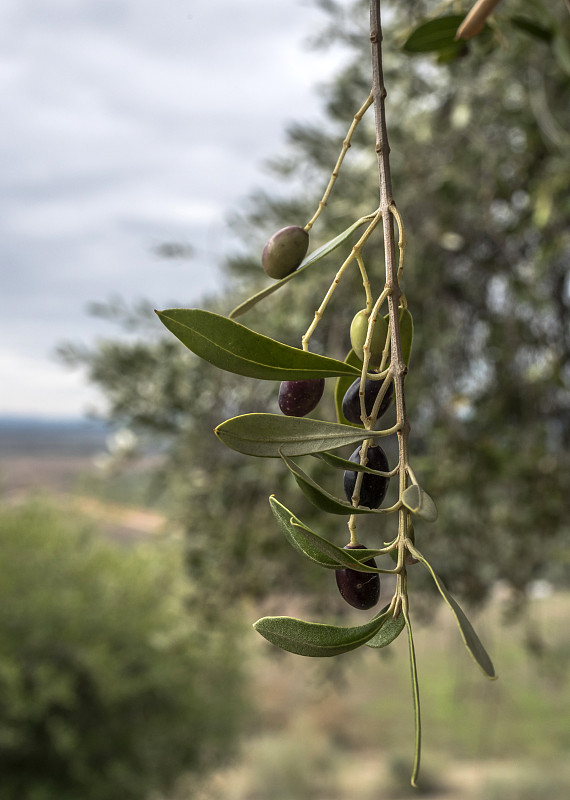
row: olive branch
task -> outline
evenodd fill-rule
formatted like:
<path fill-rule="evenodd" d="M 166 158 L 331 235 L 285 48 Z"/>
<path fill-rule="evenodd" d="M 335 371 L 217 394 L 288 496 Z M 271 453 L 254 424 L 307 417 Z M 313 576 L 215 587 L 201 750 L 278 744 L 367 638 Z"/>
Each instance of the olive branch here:
<path fill-rule="evenodd" d="M 407 628 L 412 680 L 415 724 L 415 744 L 411 783 L 416 786 L 420 763 L 421 723 L 416 659 L 410 616 L 407 566 L 422 563 L 457 621 L 465 646 L 487 677 L 496 678 L 493 664 L 468 619 L 416 545 L 413 518 L 435 523 L 438 514 L 434 502 L 420 485 L 409 462 L 410 425 L 405 403 L 405 386 L 413 340 L 413 320 L 401 286 L 406 246 L 404 223 L 393 199 L 385 105 L 387 94 L 383 78 L 380 0 L 370 0 L 370 34 L 372 65 L 372 92 L 353 118 L 327 186 L 315 212 L 305 226 L 289 226 L 278 231 L 265 245 L 261 264 L 274 283 L 241 303 L 226 317 L 199 309 L 171 309 L 156 313 L 164 325 L 190 350 L 216 367 L 253 379 L 281 381 L 279 400 L 283 415 L 264 413 L 244 414 L 221 423 L 214 432 L 225 445 L 243 454 L 263 458 L 279 458 L 306 498 L 323 513 L 348 517 L 349 543 L 342 548 L 313 531 L 273 495 L 268 500 L 280 531 L 295 550 L 316 565 L 334 571 L 341 595 L 353 606 L 365 610 L 377 604 L 380 591 L 379 574 L 395 574 L 397 585 L 390 603 L 366 623 L 348 628 L 285 617 L 264 617 L 253 625 L 268 641 L 292 653 L 312 657 L 332 657 L 364 645 L 373 648 L 387 647 Z M 354 221 L 346 230 L 308 255 L 309 232 L 325 210 L 355 130 L 370 106 L 374 105 L 379 184 L 379 206 L 375 211 Z M 366 226 L 338 269 L 297 349 L 256 332 L 235 321 L 258 303 L 327 258 L 362 226 Z M 350 329 L 351 349 L 343 361 L 309 352 L 310 340 L 346 270 L 356 267 L 361 274 L 366 306 L 356 314 Z M 374 515 L 379 521 L 397 512 L 397 535 L 377 549 L 369 549 L 358 541 L 357 520 L 362 515 Z M 363 254 L 364 245 L 379 226 L 383 230 L 385 285 L 375 301 Z M 343 471 L 346 500 L 333 496 L 294 460 L 305 455 L 321 459 L 333 470 Z M 325 421 L 306 416 L 318 405 L 327 378 L 335 378 L 336 422 Z M 396 434 L 399 462 L 391 470 L 378 441 Z M 398 498 L 391 507 L 380 508 L 391 478 L 398 476 Z M 378 422 L 393 400 L 396 412 L 396 424 L 377 430 Z M 359 444 L 349 460 L 330 451 Z M 396 566 L 378 567 L 375 559 L 389 556 Z"/>

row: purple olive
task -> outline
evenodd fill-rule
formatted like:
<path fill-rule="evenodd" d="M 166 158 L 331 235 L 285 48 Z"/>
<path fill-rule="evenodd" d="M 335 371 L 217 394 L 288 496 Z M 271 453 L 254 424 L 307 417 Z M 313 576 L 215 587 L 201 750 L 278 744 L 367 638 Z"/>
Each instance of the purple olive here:
<path fill-rule="evenodd" d="M 355 608 L 363 610 L 369 609 L 377 604 L 380 594 L 380 580 L 378 574 L 362 572 L 348 568 L 336 570 L 336 582 L 341 595 L 345 601 Z M 344 549 L 367 549 L 361 544 L 352 545 L 348 543 Z M 376 563 L 373 558 L 364 562 L 367 566 L 376 567 Z"/>
<path fill-rule="evenodd" d="M 357 378 L 351 385 L 345 393 L 342 404 L 342 412 L 345 418 L 350 422 L 357 425 L 362 425 L 360 401 L 359 393 L 360 389 L 360 378 Z M 365 382 L 364 394 L 365 402 L 365 408 L 368 415 L 371 413 L 377 396 L 384 381 L 367 379 Z M 381 403 L 378 415 L 378 419 L 386 412 L 391 403 L 393 395 L 393 384 L 391 381 Z"/>
<path fill-rule="evenodd" d="M 360 489 L 359 505 L 372 509 L 378 508 L 384 500 L 389 484 L 389 478 L 381 476 L 364 473 Z M 376 445 L 368 447 L 367 456 L 368 460 L 366 466 L 387 473 L 390 469 L 387 458 L 381 447 Z M 347 499 L 351 503 L 358 473 L 347 469 L 344 473 L 344 488 Z M 361 445 L 352 454 L 349 460 L 360 465 Z"/>
<path fill-rule="evenodd" d="M 288 226 L 276 232 L 267 242 L 264 247 L 261 258 L 263 269 L 270 278 L 281 279 L 294 272 L 301 263 L 308 249 L 309 241 L 309 235 L 303 228 L 296 226 Z"/>
<path fill-rule="evenodd" d="M 325 378 L 311 379 L 292 381 L 285 381 L 281 383 L 279 393 L 279 407 L 283 414 L 290 416 L 303 417 L 316 407 L 322 396 L 325 385 Z"/>

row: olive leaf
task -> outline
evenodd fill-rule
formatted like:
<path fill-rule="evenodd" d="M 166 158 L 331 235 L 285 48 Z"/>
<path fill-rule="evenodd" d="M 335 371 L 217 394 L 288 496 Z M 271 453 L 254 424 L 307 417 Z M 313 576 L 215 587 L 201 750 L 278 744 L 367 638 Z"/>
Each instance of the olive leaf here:
<path fill-rule="evenodd" d="M 447 15 L 423 23 L 413 30 L 404 43 L 401 49 L 410 54 L 449 51 L 456 48 L 459 53 L 465 44 L 454 40 L 458 27 L 464 19 L 464 15 Z"/>
<path fill-rule="evenodd" d="M 343 362 L 286 345 L 249 329 L 241 324 L 217 314 L 199 309 L 170 309 L 157 313 L 162 323 L 190 350 L 203 359 L 224 370 L 248 377 L 270 380 L 295 380 L 332 377 L 343 375 L 359 375 L 357 369 Z"/>
<path fill-rule="evenodd" d="M 436 522 L 438 515 L 437 508 L 429 495 L 417 484 L 412 484 L 402 493 L 401 498 L 403 505 L 423 519 L 429 522 Z"/>
<path fill-rule="evenodd" d="M 408 308 L 399 307 L 400 336 L 402 351 L 402 355 L 404 363 L 409 366 L 410 357 L 412 348 L 414 327 L 413 326 L 413 318 Z M 389 324 L 389 313 L 384 318 Z"/>
<path fill-rule="evenodd" d="M 351 427 L 309 418 L 300 418 L 264 413 L 252 413 L 234 417 L 222 423 L 215 429 L 215 433 L 222 442 L 230 448 L 247 455 L 262 457 L 279 457 L 281 450 L 284 454 L 292 456 L 305 455 L 328 450 L 362 441 L 362 430 Z"/>
<path fill-rule="evenodd" d="M 514 26 L 536 38 L 546 42 L 551 42 L 554 37 L 552 29 L 544 26 L 535 21 L 520 15 L 513 15 L 508 19 Z"/>
<path fill-rule="evenodd" d="M 348 470 L 381 476 L 382 477 L 390 477 L 392 472 L 386 472 L 375 470 L 371 468 L 340 457 L 326 451 L 324 452 L 316 453 L 312 454 L 315 458 L 319 458 L 329 465 L 337 469 Z"/>
<path fill-rule="evenodd" d="M 412 545 L 411 541 L 406 541 L 406 545 L 410 553 L 425 566 L 430 573 L 440 593 L 451 610 L 455 617 L 463 640 L 467 649 L 486 676 L 492 679 L 497 679 L 493 664 L 489 656 L 472 626 L 465 614 L 457 602 L 447 590 L 441 579 L 437 575 L 429 563 L 416 548 Z"/>
<path fill-rule="evenodd" d="M 406 366 L 409 366 L 410 359 L 413 341 L 413 335 L 414 331 L 413 320 L 411 313 L 408 308 L 400 309 L 400 329 L 402 352 L 403 359 Z"/>
<path fill-rule="evenodd" d="M 554 56 L 560 68 L 568 75 L 570 75 L 570 47 L 568 37 L 563 34 L 557 34 L 554 38 L 552 47 Z"/>
<path fill-rule="evenodd" d="M 334 395 L 337 418 L 338 422 L 345 425 L 362 428 L 362 426 L 356 425 L 346 419 L 342 411 L 342 405 L 344 396 L 354 380 L 354 376 L 350 377 L 346 376 L 339 376 L 335 384 L 335 391 Z M 345 363 L 350 365 L 356 368 L 360 374 L 363 364 L 352 348 L 345 358 Z"/>
<path fill-rule="evenodd" d="M 379 631 L 386 622 L 389 616 L 388 612 L 381 612 L 366 624 L 353 627 L 341 627 L 304 621 L 289 617 L 263 617 L 252 626 L 271 643 L 289 652 L 310 657 L 329 657 L 341 654 L 357 648 L 365 644 Z"/>
<path fill-rule="evenodd" d="M 371 639 L 366 642 L 366 646 L 376 649 L 384 648 L 393 642 L 399 635 L 405 626 L 405 620 L 403 614 L 401 614 L 396 618 L 390 617 L 382 627 L 379 632 L 374 635 Z"/>
<path fill-rule="evenodd" d="M 408 633 L 409 651 L 412 686 L 414 714 L 415 741 L 414 756 L 414 762 L 412 770 L 411 785 L 417 788 L 417 779 L 419 774 L 421 754 L 421 723 L 420 698 L 415 649 L 411 624 L 407 611 L 404 607 L 403 614 Z"/>
<path fill-rule="evenodd" d="M 251 309 L 259 302 L 279 289 L 285 284 L 297 276 L 309 267 L 332 252 L 344 242 L 357 228 L 373 219 L 373 215 L 369 215 L 361 218 L 351 225 L 340 234 L 311 253 L 305 258 L 296 271 L 267 287 L 249 298 L 231 311 L 229 315 L 229 319 L 234 319 L 242 315 Z"/>
<path fill-rule="evenodd" d="M 283 534 L 295 550 L 313 562 L 329 569 L 338 569 L 340 566 L 335 559 L 323 554 L 321 550 L 313 546 L 311 542 L 303 532 L 309 530 L 301 521 L 272 495 L 269 499 L 271 509 L 276 519 Z"/>
<path fill-rule="evenodd" d="M 355 506 L 345 501 L 340 500 L 332 495 L 319 485 L 309 476 L 293 461 L 281 452 L 281 457 L 284 462 L 293 475 L 300 489 L 310 502 L 318 508 L 328 513 L 340 515 L 365 514 L 384 514 L 390 511 L 387 509 L 372 509 L 362 506 Z"/>
<path fill-rule="evenodd" d="M 361 563 L 361 562 L 383 554 L 382 551 L 365 549 L 359 550 L 346 550 L 335 545 L 314 532 L 303 523 L 272 495 L 269 501 L 273 513 L 282 531 L 291 545 L 300 553 L 319 565 L 329 569 L 350 568 L 363 572 L 378 573 L 386 571 Z"/>

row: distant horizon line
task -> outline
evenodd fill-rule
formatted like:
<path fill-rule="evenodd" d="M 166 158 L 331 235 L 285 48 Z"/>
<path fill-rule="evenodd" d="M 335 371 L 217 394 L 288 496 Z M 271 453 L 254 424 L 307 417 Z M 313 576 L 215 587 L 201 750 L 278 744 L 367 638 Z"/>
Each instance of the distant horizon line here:
<path fill-rule="evenodd" d="M 15 412 L 0 412 L 0 425 L 16 425 L 20 424 L 24 425 L 64 425 L 81 424 L 101 426 L 108 426 L 109 422 L 99 417 L 91 416 L 87 413 L 83 414 L 66 414 L 64 415 L 23 413 L 19 414 Z"/>

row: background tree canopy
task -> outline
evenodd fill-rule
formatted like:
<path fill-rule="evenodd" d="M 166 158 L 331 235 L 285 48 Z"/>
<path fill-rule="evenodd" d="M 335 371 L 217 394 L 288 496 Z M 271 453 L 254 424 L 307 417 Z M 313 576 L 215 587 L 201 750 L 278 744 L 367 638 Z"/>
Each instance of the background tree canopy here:
<path fill-rule="evenodd" d="M 39 498 L 16 507 L 1 507 L 2 557 L 0 564 L 0 745 L 1 797 L 28 800 L 133 800 L 170 792 L 184 771 L 201 773 L 231 755 L 251 698 L 246 694 L 238 627 L 205 637 L 199 618 L 188 614 L 185 575 L 176 543 L 165 540 L 127 549 L 102 539 L 81 516 Z"/>
<path fill-rule="evenodd" d="M 449 588 L 471 601 L 483 601 L 497 580 L 505 581 L 521 599 L 531 580 L 568 578 L 567 510 L 570 493 L 570 280 L 570 192 L 570 17 L 564 4 L 521 0 L 514 9 L 498 7 L 493 27 L 448 58 L 439 54 L 410 55 L 401 48 L 414 28 L 442 10 L 438 3 L 385 2 L 384 56 L 394 195 L 409 237 L 403 285 L 415 320 L 415 342 L 407 388 L 412 454 L 418 477 L 439 505 L 438 526 L 418 529 L 422 549 L 432 557 Z M 287 505 L 292 481 L 278 463 L 246 459 L 218 444 L 211 430 L 225 418 L 250 411 L 277 411 L 277 384 L 219 374 L 162 331 L 149 306 L 132 311 L 114 302 L 97 309 L 138 334 L 101 343 L 93 350 L 67 345 L 61 351 L 71 364 L 83 364 L 109 400 L 109 419 L 158 439 L 166 456 L 159 475 L 173 516 L 186 530 L 189 572 L 207 580 L 224 579 L 224 598 L 209 593 L 211 608 L 241 595 L 261 596 L 270 591 L 306 590 L 327 578 L 307 569 L 279 536 L 266 501 L 272 491 Z M 306 223 L 321 195 L 352 117 L 369 92 L 368 3 L 320 1 L 326 20 L 314 44 L 349 48 L 354 56 L 323 89 L 325 120 L 291 125 L 286 150 L 271 165 L 283 184 L 283 194 L 255 193 L 232 223 L 244 242 L 243 253 L 227 258 L 223 291 L 202 305 L 224 315 L 248 295 L 268 284 L 259 262 L 263 243 L 280 226 Z M 359 127 L 327 210 L 310 234 L 312 249 L 377 207 L 377 179 L 372 117 Z M 243 323 L 296 346 L 349 243 L 250 312 Z M 348 328 L 354 313 L 365 304 L 357 270 L 346 280 L 344 296 L 331 304 L 311 343 L 313 350 L 343 359 L 349 349 Z M 378 286 L 384 280 L 381 240 L 373 239 L 367 254 Z M 293 508 L 310 525 L 312 510 L 295 499 Z M 323 605 L 335 604 L 335 586 L 318 594 Z M 333 420 L 331 382 L 322 412 Z M 336 524 L 339 545 L 346 536 L 343 522 Z"/>

